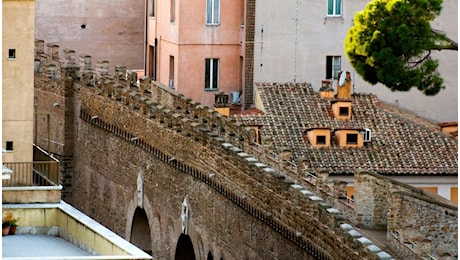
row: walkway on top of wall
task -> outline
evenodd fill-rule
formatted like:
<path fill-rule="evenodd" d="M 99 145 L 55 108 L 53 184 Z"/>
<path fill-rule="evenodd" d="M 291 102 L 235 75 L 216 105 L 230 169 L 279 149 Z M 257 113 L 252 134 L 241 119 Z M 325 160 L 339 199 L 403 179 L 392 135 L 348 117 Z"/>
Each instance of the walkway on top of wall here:
<path fill-rule="evenodd" d="M 354 226 L 353 228 L 357 230 L 362 236 L 372 241 L 374 245 L 378 246 L 382 251 L 385 251 L 393 256 L 397 255 L 388 247 L 387 232 L 386 230 L 369 229 L 361 228 Z"/>

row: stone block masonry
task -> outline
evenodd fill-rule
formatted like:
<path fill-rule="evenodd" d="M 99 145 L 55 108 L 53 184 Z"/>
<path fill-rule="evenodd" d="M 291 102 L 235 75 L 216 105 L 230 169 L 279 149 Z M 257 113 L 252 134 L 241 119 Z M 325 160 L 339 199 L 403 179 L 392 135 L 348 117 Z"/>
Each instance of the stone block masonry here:
<path fill-rule="evenodd" d="M 180 208 L 185 196 L 190 200 L 189 234 L 194 245 L 199 259 L 203 259 L 208 251 L 227 259 L 329 259 L 389 259 L 381 257 L 387 252 L 369 247 L 369 243 L 359 242 L 363 237 L 353 229 L 352 222 L 335 206 L 340 204 L 330 192 L 319 192 L 325 188 L 323 183 L 318 182 L 318 187 L 299 178 L 282 170 L 269 167 L 269 163 L 252 155 L 255 130 L 238 125 L 234 119 L 222 115 L 146 78 L 136 79 L 138 75 L 122 66 L 116 66 L 114 75 L 105 73 L 108 62 L 98 62 L 95 71 L 91 67 L 91 56 L 80 56 L 80 64 L 76 64 L 71 51 L 57 68 L 58 73 L 49 74 L 48 66 L 56 66 L 47 54 L 41 52 L 36 63 L 36 81 L 37 105 L 42 113 L 52 113 L 49 103 L 67 98 L 64 114 L 52 114 L 51 118 L 57 118 L 54 130 L 60 133 L 55 138 L 63 142 L 64 150 L 52 145 L 50 150 L 72 158 L 73 171 L 67 170 L 72 176 L 69 198 L 75 206 L 122 236 L 128 236 L 132 227 L 127 212 L 138 203 L 137 181 L 140 173 L 144 176 L 143 206 L 149 218 L 154 255 L 165 258 L 173 257 L 178 238 L 181 233 Z"/>

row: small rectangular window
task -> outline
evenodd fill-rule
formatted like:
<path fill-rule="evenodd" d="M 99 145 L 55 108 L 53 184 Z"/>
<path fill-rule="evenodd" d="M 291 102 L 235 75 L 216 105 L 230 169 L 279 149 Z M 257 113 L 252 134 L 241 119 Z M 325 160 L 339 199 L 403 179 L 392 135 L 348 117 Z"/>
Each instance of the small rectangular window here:
<path fill-rule="evenodd" d="M 357 144 L 358 142 L 358 134 L 347 134 L 346 137 L 346 143 L 349 144 Z"/>
<path fill-rule="evenodd" d="M 319 145 L 325 145 L 326 143 L 326 136 L 317 136 L 316 139 L 316 144 Z"/>
<path fill-rule="evenodd" d="M 8 58 L 11 59 L 15 59 L 16 57 L 16 49 L 9 49 L 8 52 Z"/>
<path fill-rule="evenodd" d="M 155 17 L 155 1 L 157 0 L 152 0 L 150 1 L 149 16 L 154 17 Z"/>
<path fill-rule="evenodd" d="M 205 59 L 205 90 L 217 90 L 218 88 L 219 67 L 219 59 L 214 59 L 210 58 L 212 59 Z"/>
<path fill-rule="evenodd" d="M 9 151 L 13 151 L 13 141 L 6 141 L 6 150 Z"/>
<path fill-rule="evenodd" d="M 327 15 L 330 16 L 341 16 L 342 4 L 342 0 L 328 0 L 328 10 Z"/>
<path fill-rule="evenodd" d="M 174 69 L 175 65 L 174 64 L 174 56 L 170 56 L 169 77 L 169 87 L 172 89 L 174 89 L 174 75 L 175 77 Z"/>
<path fill-rule="evenodd" d="M 347 107 L 340 107 L 339 110 L 339 115 L 342 116 L 348 116 L 349 114 L 349 108 Z"/>
<path fill-rule="evenodd" d="M 218 25 L 220 22 L 220 0 L 207 0 L 206 13 L 206 24 L 211 25 Z"/>
<path fill-rule="evenodd" d="M 175 22 L 175 0 L 170 0 L 170 22 Z"/>
<path fill-rule="evenodd" d="M 341 71 L 341 56 L 327 56 L 326 59 L 326 79 L 330 79 L 332 78 L 337 79 L 339 71 Z"/>

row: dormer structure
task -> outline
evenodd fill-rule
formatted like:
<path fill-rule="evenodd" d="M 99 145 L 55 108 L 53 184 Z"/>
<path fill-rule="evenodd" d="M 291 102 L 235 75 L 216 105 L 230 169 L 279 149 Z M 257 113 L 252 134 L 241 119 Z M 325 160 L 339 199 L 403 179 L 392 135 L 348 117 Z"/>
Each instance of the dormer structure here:
<path fill-rule="evenodd" d="M 350 120 L 351 118 L 351 114 L 352 104 L 351 100 L 336 100 L 332 102 L 332 108 L 333 114 L 335 119 L 342 120 Z"/>
<path fill-rule="evenodd" d="M 457 140 L 458 140 L 458 122 L 444 122 L 437 125 L 439 125 L 442 132 L 449 134 Z"/>
<path fill-rule="evenodd" d="M 304 138 L 308 140 L 312 147 L 329 147 L 331 144 L 331 133 L 329 128 L 312 128 L 306 130 L 304 136 Z"/>
<path fill-rule="evenodd" d="M 335 141 L 336 139 L 336 144 L 341 147 L 363 147 L 363 135 L 361 134 L 360 133 L 358 129 L 340 129 L 335 131 L 334 130 Z"/>

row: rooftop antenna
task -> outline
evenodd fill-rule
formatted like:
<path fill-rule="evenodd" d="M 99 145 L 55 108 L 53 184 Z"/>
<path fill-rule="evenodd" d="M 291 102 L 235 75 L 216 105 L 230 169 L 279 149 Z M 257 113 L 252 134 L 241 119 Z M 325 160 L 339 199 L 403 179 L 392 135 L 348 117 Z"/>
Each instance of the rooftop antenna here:
<path fill-rule="evenodd" d="M 346 77 L 346 71 L 342 71 L 339 79 L 339 86 L 342 87 L 345 85 Z"/>

